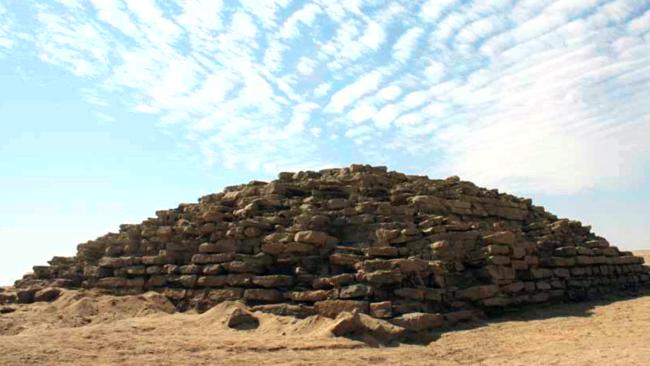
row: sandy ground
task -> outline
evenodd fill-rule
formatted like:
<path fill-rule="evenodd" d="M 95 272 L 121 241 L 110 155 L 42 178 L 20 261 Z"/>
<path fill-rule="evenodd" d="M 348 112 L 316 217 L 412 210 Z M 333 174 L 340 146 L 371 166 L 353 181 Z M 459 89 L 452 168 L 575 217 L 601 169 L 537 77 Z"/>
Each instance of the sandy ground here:
<path fill-rule="evenodd" d="M 0 315 L 0 365 L 48 364 L 205 365 L 381 365 L 650 365 L 650 291 L 644 291 L 640 297 L 573 304 L 551 305 L 497 318 L 481 324 L 440 334 L 438 339 L 427 345 L 401 345 L 397 347 L 372 348 L 358 341 L 334 337 L 327 331 L 333 320 L 319 318 L 297 319 L 260 314 L 260 327 L 254 330 L 239 331 L 227 328 L 223 323 L 226 304 L 202 314 L 176 313 L 163 297 L 151 294 L 129 297 L 91 296 L 69 291 L 54 303 L 16 306 L 17 312 Z M 645 251 L 646 260 L 650 263 L 650 251 Z"/>

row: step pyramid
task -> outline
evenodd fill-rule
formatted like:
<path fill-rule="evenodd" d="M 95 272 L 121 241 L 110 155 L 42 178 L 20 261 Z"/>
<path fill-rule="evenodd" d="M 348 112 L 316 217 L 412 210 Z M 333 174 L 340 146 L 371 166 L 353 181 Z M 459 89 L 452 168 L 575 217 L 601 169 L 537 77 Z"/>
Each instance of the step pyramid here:
<path fill-rule="evenodd" d="M 193 308 L 203 311 L 223 301 L 241 301 L 258 311 L 302 317 L 318 314 L 329 317 L 353 310 L 389 320 L 407 328 L 433 328 L 481 317 L 486 311 L 547 302 L 588 299 L 611 293 L 634 291 L 650 281 L 650 271 L 641 258 L 616 248 L 577 221 L 560 219 L 528 200 L 481 187 L 455 177 L 437 179 L 389 171 L 384 167 L 354 165 L 344 168 L 279 174 L 278 179 L 267 183 L 259 181 L 228 187 L 222 192 L 201 197 L 197 203 L 183 204 L 174 209 L 155 212 L 157 216 L 136 224 L 121 225 L 119 231 L 79 245 L 76 257 L 54 257 L 47 266 L 37 266 L 15 285 L 27 293 L 49 287 L 88 288 L 119 295 L 160 291 L 181 310 Z"/>

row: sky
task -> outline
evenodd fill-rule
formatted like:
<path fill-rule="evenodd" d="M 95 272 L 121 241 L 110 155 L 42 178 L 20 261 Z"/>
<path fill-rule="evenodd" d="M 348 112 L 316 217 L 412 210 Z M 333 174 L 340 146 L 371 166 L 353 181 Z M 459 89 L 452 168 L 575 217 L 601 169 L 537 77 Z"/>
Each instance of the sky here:
<path fill-rule="evenodd" d="M 479 185 L 527 197 L 559 216 L 580 220 L 623 249 L 650 248 L 650 0 L 474 0 L 385 1 L 217 0 L 90 0 L 0 1 L 0 285 L 10 283 L 54 255 L 73 255 L 78 244 L 118 229 L 119 224 L 140 222 L 159 209 L 171 208 L 233 184 L 273 179 L 278 172 L 344 166 L 354 163 L 385 165 L 390 169 L 438 178 L 455 175 Z"/>

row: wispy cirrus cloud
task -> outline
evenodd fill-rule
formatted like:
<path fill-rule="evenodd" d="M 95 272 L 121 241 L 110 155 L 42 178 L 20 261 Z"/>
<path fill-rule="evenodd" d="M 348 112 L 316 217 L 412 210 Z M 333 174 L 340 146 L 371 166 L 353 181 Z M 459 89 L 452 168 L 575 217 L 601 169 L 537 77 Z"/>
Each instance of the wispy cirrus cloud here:
<path fill-rule="evenodd" d="M 650 118 L 650 4 L 640 0 L 533 1 L 523 0 L 475 1 L 263 1 L 114 1 L 47 1 L 37 4 L 13 3 L 0 8 L 0 52 L 19 41 L 16 34 L 27 34 L 28 49 L 44 62 L 60 66 L 80 78 L 92 80 L 96 88 L 89 96 L 119 93 L 127 108 L 159 117 L 161 128 L 171 129 L 213 164 L 267 171 L 326 166 L 365 160 L 375 163 L 404 164 L 430 174 L 458 174 L 481 184 L 519 190 L 567 193 L 610 185 L 620 186 L 641 176 L 649 165 Z M 34 16 L 20 25 L 5 20 L 13 12 Z"/>

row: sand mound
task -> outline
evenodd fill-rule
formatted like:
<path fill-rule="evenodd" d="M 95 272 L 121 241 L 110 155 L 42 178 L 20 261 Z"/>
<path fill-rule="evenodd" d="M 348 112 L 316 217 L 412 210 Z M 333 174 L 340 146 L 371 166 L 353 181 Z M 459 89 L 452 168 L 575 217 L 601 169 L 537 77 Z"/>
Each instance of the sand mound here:
<path fill-rule="evenodd" d="M 64 291 L 57 301 L 49 303 L 36 303 L 29 305 L 14 306 L 15 311 L 0 317 L 0 335 L 9 335 L 18 334 L 27 330 L 37 332 L 45 329 L 75 327 L 79 327 L 93 324 L 114 322 L 116 320 L 147 316 L 163 313 L 169 314 L 175 312 L 175 308 L 163 295 L 153 292 L 132 296 L 119 296 L 105 295 L 90 291 Z"/>

